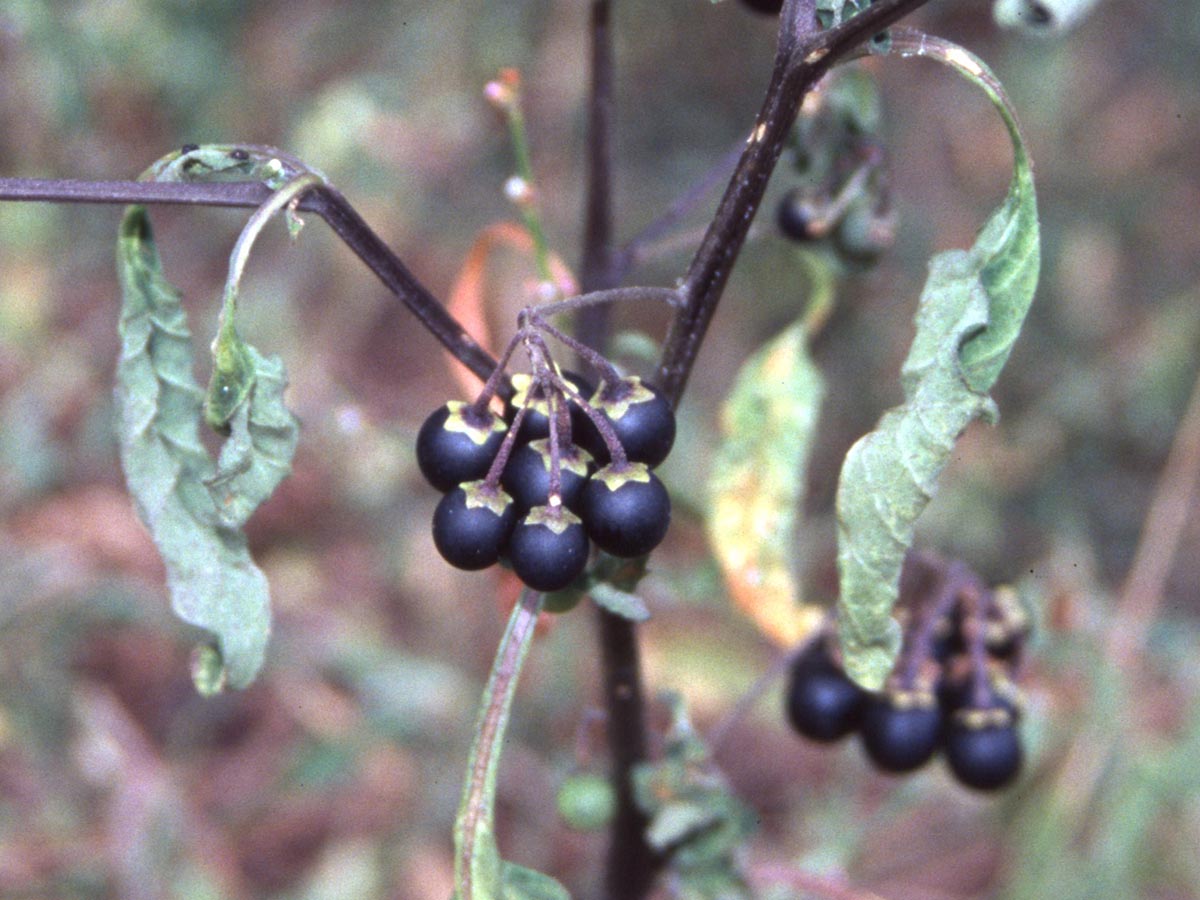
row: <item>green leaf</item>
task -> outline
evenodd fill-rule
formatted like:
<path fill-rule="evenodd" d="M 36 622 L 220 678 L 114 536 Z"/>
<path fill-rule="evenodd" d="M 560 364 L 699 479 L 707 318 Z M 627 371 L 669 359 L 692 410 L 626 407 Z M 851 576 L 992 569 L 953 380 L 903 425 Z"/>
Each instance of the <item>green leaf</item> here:
<path fill-rule="evenodd" d="M 802 606 L 795 577 L 796 514 L 803 495 L 807 464 L 824 392 L 823 380 L 807 353 L 807 329 L 798 321 L 765 345 L 744 364 L 723 407 L 721 417 L 722 442 L 716 454 L 708 486 L 709 500 L 706 522 L 710 545 L 721 567 L 734 602 L 769 637 L 786 647 L 802 639 L 822 616 L 819 608 Z"/>
<path fill-rule="evenodd" d="M 1097 0 L 996 0 L 993 7 L 993 14 L 997 23 L 1003 27 L 1015 29 L 1037 36 L 1057 36 L 1075 27 L 1097 6 Z"/>
<path fill-rule="evenodd" d="M 845 458 L 837 491 L 840 636 L 848 675 L 867 688 L 878 690 L 890 672 L 900 645 L 900 631 L 890 614 L 897 597 L 901 563 L 913 540 L 913 524 L 928 503 L 959 435 L 976 418 L 994 419 L 995 411 L 988 392 L 997 378 L 1021 329 L 1036 286 L 1040 254 L 1036 203 L 1032 173 L 1015 117 L 995 78 L 980 60 L 955 45 L 896 29 L 896 51 L 904 55 L 927 55 L 947 64 L 984 89 L 1002 115 L 1014 147 L 1014 174 L 1005 201 L 992 215 L 969 250 L 943 252 L 933 257 L 916 315 L 916 335 L 902 370 L 904 404 L 885 413 L 875 430 L 858 441 Z"/>
<path fill-rule="evenodd" d="M 283 372 L 279 362 L 261 360 L 263 389 L 252 391 L 216 468 L 198 438 L 204 398 L 193 377 L 191 337 L 178 293 L 164 276 L 145 208 L 129 207 L 122 221 L 117 252 L 123 299 L 119 329 L 122 345 L 115 379 L 121 461 L 134 502 L 164 560 L 174 611 L 183 619 L 214 634 L 224 671 L 224 681 L 236 689 L 248 685 L 262 665 L 270 624 L 267 581 L 250 556 L 240 525 L 287 471 L 295 444 L 296 422 L 282 407 Z M 212 690 L 222 682 L 210 660 L 196 670 L 203 673 L 201 689 Z"/>
<path fill-rule="evenodd" d="M 622 590 L 607 582 L 598 582 L 589 589 L 589 594 L 597 605 L 618 616 L 634 622 L 644 622 L 650 618 L 650 613 L 641 597 L 636 594 Z"/>
<path fill-rule="evenodd" d="M 505 861 L 502 865 L 502 900 L 570 900 L 570 896 L 566 889 L 557 880 L 540 872 Z"/>

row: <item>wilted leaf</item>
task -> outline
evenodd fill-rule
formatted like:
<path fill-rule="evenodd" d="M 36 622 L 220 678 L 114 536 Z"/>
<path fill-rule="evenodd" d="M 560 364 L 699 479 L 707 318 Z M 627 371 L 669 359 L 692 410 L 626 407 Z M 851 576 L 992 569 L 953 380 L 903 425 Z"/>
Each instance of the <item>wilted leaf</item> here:
<path fill-rule="evenodd" d="M 930 55 L 949 65 L 983 88 L 1001 113 L 1014 145 L 1014 175 L 1004 202 L 990 217 L 970 250 L 936 254 L 917 308 L 915 339 L 901 371 L 905 402 L 884 414 L 876 429 L 853 445 L 843 465 L 837 492 L 840 636 L 848 674 L 867 688 L 878 689 L 892 669 L 901 634 L 890 614 L 896 600 L 902 560 L 913 539 L 913 524 L 929 501 L 958 436 L 977 417 L 993 418 L 996 412 L 987 393 L 1002 368 L 1019 333 L 1036 286 L 1040 254 L 1036 203 L 1031 170 L 1015 118 L 994 76 L 976 57 L 953 45 L 897 29 L 896 50 L 903 55 Z"/>
<path fill-rule="evenodd" d="M 709 484 L 707 527 L 711 547 L 723 571 L 734 603 L 770 638 L 787 647 L 796 644 L 820 621 L 820 608 L 801 605 L 795 575 L 795 519 L 804 488 L 806 467 L 824 389 L 821 376 L 807 355 L 805 327 L 796 322 L 767 344 L 745 363 L 723 407 L 721 419 L 723 441 L 715 457 Z"/>
<path fill-rule="evenodd" d="M 240 525 L 288 472 L 298 425 L 282 405 L 283 364 L 254 355 L 256 386 L 234 415 L 233 432 L 216 467 L 198 439 L 204 397 L 193 376 L 191 338 L 178 293 L 164 276 L 145 208 L 130 207 L 123 218 L 117 250 L 123 298 L 120 326 L 122 344 L 116 382 L 121 458 L 131 496 L 164 561 L 173 608 L 181 618 L 214 634 L 229 686 L 245 687 L 261 667 L 270 626 L 267 580 L 251 559 Z M 202 687 L 208 691 L 222 682 L 208 665 Z"/>

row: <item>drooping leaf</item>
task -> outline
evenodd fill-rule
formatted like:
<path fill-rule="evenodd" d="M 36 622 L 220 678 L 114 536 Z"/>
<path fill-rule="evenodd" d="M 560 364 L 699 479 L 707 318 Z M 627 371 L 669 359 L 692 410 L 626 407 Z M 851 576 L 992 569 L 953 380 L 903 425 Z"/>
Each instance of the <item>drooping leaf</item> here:
<path fill-rule="evenodd" d="M 709 484 L 709 505 L 706 522 L 711 547 L 721 567 L 734 602 L 768 637 L 784 646 L 794 646 L 819 622 L 821 609 L 801 603 L 795 575 L 795 521 L 805 482 L 805 473 L 824 389 L 822 378 L 808 356 L 805 326 L 798 321 L 773 339 L 744 364 L 723 407 L 721 418 L 723 440 L 715 457 Z"/>
<path fill-rule="evenodd" d="M 985 91 L 1001 113 L 1014 147 L 1014 172 L 1007 196 L 982 229 L 970 250 L 942 252 L 933 258 L 917 310 L 915 339 L 901 371 L 905 403 L 885 413 L 875 430 L 858 441 L 845 458 L 837 491 L 840 636 L 848 674 L 867 688 L 878 689 L 891 670 L 900 642 L 900 630 L 890 615 L 898 593 L 899 574 L 904 555 L 912 543 L 914 522 L 928 503 L 959 434 L 976 418 L 994 419 L 994 406 L 988 395 L 1017 338 L 1036 287 L 1040 255 L 1035 192 L 1030 166 L 1014 115 L 995 78 L 980 60 L 955 45 L 896 29 L 896 51 L 903 55 L 926 54 L 947 63 Z"/>
<path fill-rule="evenodd" d="M 997 23 L 1003 27 L 1015 29 L 1029 34 L 1041 36 L 1056 36 L 1072 29 L 1084 19 L 1097 4 L 1098 0 L 996 0 L 993 7 L 993 14 Z"/>
<path fill-rule="evenodd" d="M 288 472 L 298 425 L 281 403 L 285 379 L 280 361 L 255 357 L 257 387 L 235 413 L 232 434 L 216 467 L 199 440 L 203 394 L 193 378 L 191 337 L 178 293 L 164 276 L 145 208 L 130 207 L 123 218 L 118 245 L 118 265 L 122 288 L 121 349 L 116 381 L 121 458 L 131 496 L 163 559 L 174 610 L 182 619 L 214 634 L 224 675 L 217 671 L 208 656 L 199 687 L 210 692 L 224 683 L 239 689 L 249 684 L 263 663 L 270 622 L 267 581 L 250 556 L 240 525 Z"/>

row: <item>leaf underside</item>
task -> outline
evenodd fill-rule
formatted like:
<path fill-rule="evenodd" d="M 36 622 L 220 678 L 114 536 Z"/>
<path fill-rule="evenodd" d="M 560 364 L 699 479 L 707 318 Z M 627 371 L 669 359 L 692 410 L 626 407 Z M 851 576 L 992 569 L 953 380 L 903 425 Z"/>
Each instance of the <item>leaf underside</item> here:
<path fill-rule="evenodd" d="M 987 221 L 970 250 L 945 251 L 932 258 L 916 314 L 916 335 L 902 369 L 903 404 L 885 413 L 875 429 L 852 446 L 842 467 L 837 494 L 840 637 L 848 675 L 868 689 L 879 689 L 891 671 L 901 641 L 900 629 L 890 615 L 898 594 L 899 574 L 905 553 L 913 543 L 913 524 L 933 496 L 940 475 L 960 434 L 975 418 L 995 419 L 995 408 L 988 394 L 1009 356 L 1035 292 L 1040 262 L 1039 233 L 1032 172 L 1015 119 L 993 76 L 979 60 L 959 48 L 948 48 L 944 60 L 984 89 L 1002 114 L 1014 147 L 1014 174 L 1005 200 Z"/>

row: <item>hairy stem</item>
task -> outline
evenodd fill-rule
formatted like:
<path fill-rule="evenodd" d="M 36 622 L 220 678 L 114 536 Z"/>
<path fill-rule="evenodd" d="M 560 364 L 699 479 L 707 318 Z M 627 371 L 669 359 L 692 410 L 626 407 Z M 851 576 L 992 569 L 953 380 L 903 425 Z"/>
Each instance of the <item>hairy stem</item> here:
<path fill-rule="evenodd" d="M 468 772 L 455 830 L 455 884 L 459 900 L 474 900 L 477 888 L 491 896 L 486 887 L 477 883 L 481 878 L 496 877 L 499 873 L 487 871 L 489 866 L 498 863 L 494 841 L 494 806 L 498 768 L 518 677 L 532 641 L 534 629 L 543 598 L 540 593 L 525 588 L 514 608 L 498 648 L 481 706 L 468 767 Z"/>

